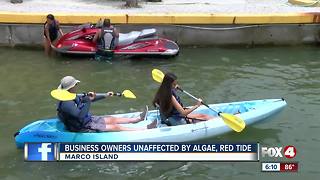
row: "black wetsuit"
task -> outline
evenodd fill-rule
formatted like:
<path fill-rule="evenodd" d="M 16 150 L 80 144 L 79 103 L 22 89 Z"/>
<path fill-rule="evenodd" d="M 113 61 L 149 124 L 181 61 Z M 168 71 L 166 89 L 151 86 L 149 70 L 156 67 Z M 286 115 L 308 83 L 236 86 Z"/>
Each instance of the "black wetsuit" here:
<path fill-rule="evenodd" d="M 59 24 L 55 19 L 51 25 L 49 25 L 48 29 L 49 27 L 49 37 L 51 41 L 51 42 L 57 39 L 58 38 Z M 45 27 L 47 25 L 47 21 L 44 25 L 44 35 L 47 39 L 48 37 L 46 36 Z"/>

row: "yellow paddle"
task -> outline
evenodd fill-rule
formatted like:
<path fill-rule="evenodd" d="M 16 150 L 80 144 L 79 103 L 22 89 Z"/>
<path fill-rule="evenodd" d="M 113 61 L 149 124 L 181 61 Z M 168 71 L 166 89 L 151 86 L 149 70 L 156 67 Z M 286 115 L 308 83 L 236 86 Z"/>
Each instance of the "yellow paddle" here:
<path fill-rule="evenodd" d="M 50 94 L 51 94 L 52 97 L 58 100 L 63 101 L 67 101 L 74 100 L 76 98 L 76 94 L 74 93 L 70 93 L 69 91 L 60 89 L 54 89 L 56 90 L 52 90 Z"/>
<path fill-rule="evenodd" d="M 223 113 L 212 108 L 208 105 L 203 102 L 202 103 L 202 104 L 211 110 L 217 113 L 230 128 L 237 132 L 241 132 L 245 127 L 245 121 L 240 118 L 236 116 L 231 114 Z M 157 69 L 153 69 L 152 72 L 152 76 L 155 81 L 159 83 L 162 83 L 164 77 L 164 73 L 161 71 Z M 178 89 L 190 97 L 196 100 L 198 100 L 198 98 L 197 98 L 186 91 L 180 88 L 178 88 Z"/>
<path fill-rule="evenodd" d="M 122 96 L 126 98 L 135 99 L 136 97 L 134 93 L 132 91 L 128 90 L 124 90 L 122 93 L 118 92 L 115 93 L 111 96 L 120 96 L 118 97 Z M 100 94 L 106 94 L 104 93 L 97 93 L 97 95 Z"/>
<path fill-rule="evenodd" d="M 56 99 L 60 101 L 68 101 L 73 100 L 75 99 L 77 94 L 68 92 L 67 90 L 56 89 L 51 91 L 51 96 Z M 113 93 L 112 97 L 113 96 L 121 96 L 127 98 L 135 99 L 136 97 L 132 91 L 128 90 L 125 90 L 121 93 L 119 92 Z M 96 93 L 97 96 L 103 96 L 107 97 L 108 96 L 107 93 Z M 85 94 L 78 94 L 79 95 L 87 95 L 87 93 L 83 93 Z"/>

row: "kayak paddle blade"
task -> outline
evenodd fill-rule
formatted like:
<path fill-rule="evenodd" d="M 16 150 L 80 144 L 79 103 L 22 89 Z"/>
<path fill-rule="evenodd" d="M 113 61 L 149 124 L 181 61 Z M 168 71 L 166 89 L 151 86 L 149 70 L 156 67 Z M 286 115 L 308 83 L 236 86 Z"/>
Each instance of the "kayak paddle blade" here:
<path fill-rule="evenodd" d="M 237 132 L 241 132 L 245 127 L 246 126 L 244 120 L 243 120 L 240 118 L 234 115 L 225 113 L 220 113 L 221 118 L 222 118 L 227 125 L 232 129 Z"/>
<path fill-rule="evenodd" d="M 122 94 L 125 98 L 129 98 L 134 99 L 137 97 L 133 94 L 133 92 L 129 90 L 124 90 L 122 93 Z"/>
<path fill-rule="evenodd" d="M 152 71 L 152 75 L 153 79 L 159 83 L 162 83 L 164 77 L 164 73 L 158 69 L 153 69 Z"/>
<path fill-rule="evenodd" d="M 70 91 L 59 89 L 54 89 L 56 90 L 52 90 L 50 94 L 51 94 L 52 97 L 60 101 L 67 101 L 74 100 L 76 98 L 76 94 L 72 93 L 68 92 Z"/>

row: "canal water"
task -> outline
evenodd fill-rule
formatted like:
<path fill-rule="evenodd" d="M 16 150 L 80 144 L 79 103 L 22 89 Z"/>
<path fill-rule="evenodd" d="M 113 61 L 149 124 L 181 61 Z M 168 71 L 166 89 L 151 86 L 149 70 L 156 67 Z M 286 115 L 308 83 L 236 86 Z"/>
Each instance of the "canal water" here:
<path fill-rule="evenodd" d="M 319 166 L 320 158 L 318 154 L 320 147 L 319 123 L 320 97 L 320 52 L 318 47 L 310 46 L 292 47 L 229 48 L 183 48 L 179 56 L 171 59 L 145 59 L 139 58 L 129 60 L 122 58 L 107 62 L 90 60 L 90 58 L 70 57 L 60 56 L 49 58 L 40 50 L 0 48 L 0 113 L 1 117 L 0 126 L 0 179 L 98 179 L 245 179 L 316 179 L 320 174 Z M 240 135 L 234 132 L 221 136 L 208 139 L 204 142 L 259 142 L 263 145 L 270 146 L 277 146 L 294 145 L 297 149 L 297 155 L 294 160 L 299 162 L 299 173 L 261 173 L 260 163 L 254 162 L 225 163 L 221 162 L 113 162 L 79 162 L 57 163 L 23 162 L 23 151 L 16 149 L 13 136 L 15 132 L 27 124 L 38 119 L 49 118 L 55 116 L 55 101 L 49 95 L 50 91 L 58 86 L 60 79 L 66 75 L 72 75 L 81 80 L 79 90 L 85 92 L 92 90 L 97 92 L 118 91 L 130 88 L 137 96 L 136 100 L 123 99 L 114 97 L 94 104 L 91 111 L 96 114 L 108 114 L 128 112 L 141 110 L 145 104 L 150 105 L 158 86 L 151 78 L 151 71 L 155 68 L 176 73 L 183 88 L 200 97 L 209 103 L 216 103 L 269 98 L 286 98 L 288 105 L 281 113 L 261 123 L 247 127 Z M 184 103 L 190 105 L 194 103 L 191 99 L 182 95 Z"/>

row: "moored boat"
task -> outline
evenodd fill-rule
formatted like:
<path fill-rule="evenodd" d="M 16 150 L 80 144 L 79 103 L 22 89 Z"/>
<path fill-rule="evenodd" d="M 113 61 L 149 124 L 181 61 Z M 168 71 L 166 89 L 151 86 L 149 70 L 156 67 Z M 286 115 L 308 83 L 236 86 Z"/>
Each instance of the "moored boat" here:
<path fill-rule="evenodd" d="M 102 51 L 98 51 L 97 45 L 92 40 L 96 32 L 101 29 L 91 24 L 90 24 L 79 27 L 75 30 L 65 34 L 58 41 L 55 45 L 52 45 L 53 50 L 59 53 L 66 54 L 91 55 L 95 55 L 97 51 L 100 52 L 97 54 L 110 53 L 116 55 L 126 55 L 159 56 L 163 56 L 168 57 L 177 55 L 179 52 L 179 47 L 176 42 L 162 37 L 158 37 L 156 30 L 155 28 L 148 29 L 144 29 L 140 31 L 134 31 L 127 33 L 120 33 L 118 38 L 116 47 L 111 51 L 102 52 Z"/>

